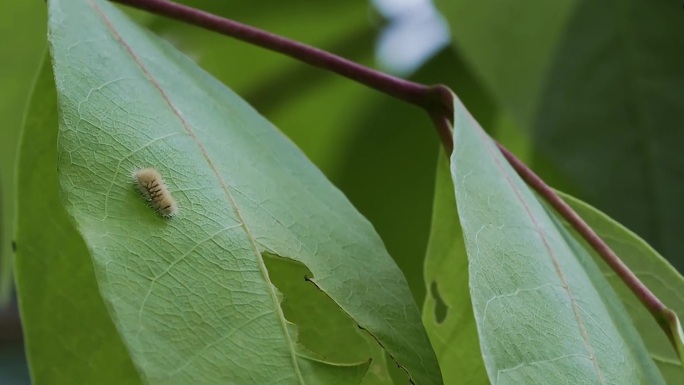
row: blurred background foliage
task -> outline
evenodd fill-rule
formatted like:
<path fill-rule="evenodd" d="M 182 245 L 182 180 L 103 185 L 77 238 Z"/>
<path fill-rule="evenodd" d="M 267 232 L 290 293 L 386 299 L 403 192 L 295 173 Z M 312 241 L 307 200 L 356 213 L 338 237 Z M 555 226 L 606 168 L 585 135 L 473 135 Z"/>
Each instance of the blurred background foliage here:
<path fill-rule="evenodd" d="M 550 184 L 596 206 L 642 236 L 682 272 L 684 268 L 681 213 L 684 206 L 684 159 L 677 150 L 684 141 L 684 19 L 681 2 L 670 0 L 565 0 L 559 1 L 435 0 L 437 8 L 427 0 L 292 0 L 285 2 L 269 0 L 234 1 L 186 0 L 181 2 L 319 47 L 361 63 L 426 83 L 446 83 L 457 93 L 485 129 L 534 167 Z M 131 15 L 196 60 L 199 64 L 246 99 L 293 140 L 375 226 L 398 265 L 402 268 L 419 306 L 425 297 L 422 268 L 430 223 L 435 167 L 440 145 L 429 120 L 420 110 L 324 71 L 226 37 L 133 10 Z M 0 1 L 0 122 L 0 300 L 4 305 L 0 315 L 0 384 L 29 383 L 11 292 L 12 241 L 14 214 L 14 166 L 25 105 L 46 44 L 46 14 L 43 0 Z"/>

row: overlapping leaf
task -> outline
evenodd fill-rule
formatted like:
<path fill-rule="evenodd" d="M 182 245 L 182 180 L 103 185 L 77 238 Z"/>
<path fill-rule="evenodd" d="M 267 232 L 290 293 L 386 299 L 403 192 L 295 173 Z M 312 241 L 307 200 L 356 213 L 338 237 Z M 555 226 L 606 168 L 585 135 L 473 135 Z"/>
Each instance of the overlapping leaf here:
<path fill-rule="evenodd" d="M 302 262 L 314 274 L 313 282 L 362 327 L 374 336 L 418 384 L 441 383 L 436 361 L 403 278 L 370 226 L 298 151 L 250 107 L 164 43 L 134 26 L 110 5 L 103 2 L 70 0 L 50 3 L 51 43 L 62 123 L 60 127 L 60 184 L 69 210 L 92 253 L 99 288 L 137 368 L 151 383 L 219 382 L 229 378 L 239 382 L 269 383 L 275 381 L 302 383 L 309 374 L 321 373 L 296 362 L 296 340 L 279 306 L 279 295 L 270 283 L 261 253 L 266 252 Z M 131 186 L 130 172 L 143 165 L 159 168 L 180 205 L 180 214 L 171 220 L 164 220 L 146 206 Z"/>
<path fill-rule="evenodd" d="M 438 161 L 430 239 L 425 260 L 425 278 L 427 293 L 423 309 L 423 319 L 440 364 L 445 383 L 452 384 L 486 385 L 490 384 L 481 354 L 476 325 L 470 298 L 470 291 L 468 287 L 468 260 L 463 237 L 458 218 L 448 158 L 443 153 Z"/>
<path fill-rule="evenodd" d="M 64 209 L 59 196 L 59 187 L 56 168 L 58 123 L 56 92 L 49 60 L 47 57 L 34 87 L 20 151 L 18 184 L 19 194 L 18 207 L 16 277 L 26 349 L 33 385 L 57 385 L 66 383 L 116 385 L 135 385 L 142 384 L 116 331 L 99 294 L 88 250 Z"/>
<path fill-rule="evenodd" d="M 553 216 L 549 216 L 535 196 L 509 166 L 489 137 L 483 132 L 462 105 L 455 101 L 454 150 L 451 162 L 458 211 L 469 260 L 469 285 L 482 354 L 490 381 L 496 384 L 538 384 L 571 382 L 578 384 L 610 383 L 629 384 L 664 384 L 663 380 L 619 300 L 585 249 L 581 247 Z"/>
<path fill-rule="evenodd" d="M 11 247 L 14 230 L 15 212 L 15 175 L 18 141 L 24 115 L 24 107 L 27 101 L 44 46 L 45 26 L 45 7 L 41 2 L 7 1 L 0 5 L 0 45 L 4 54 L 0 72 L 0 120 L 3 124 L 0 130 L 0 307 L 4 306 L 10 298 L 12 286 L 12 265 L 13 253 Z"/>

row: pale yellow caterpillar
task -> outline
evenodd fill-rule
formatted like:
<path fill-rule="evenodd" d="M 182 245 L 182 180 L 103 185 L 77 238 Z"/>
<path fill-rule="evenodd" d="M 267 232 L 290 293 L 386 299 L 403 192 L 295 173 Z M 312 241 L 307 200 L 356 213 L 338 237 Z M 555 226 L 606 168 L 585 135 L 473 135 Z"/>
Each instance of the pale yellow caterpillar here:
<path fill-rule="evenodd" d="M 155 168 L 144 168 L 134 172 L 133 176 L 138 189 L 145 198 L 155 210 L 165 217 L 172 217 L 179 211 L 176 202 L 167 188 L 160 173 Z"/>

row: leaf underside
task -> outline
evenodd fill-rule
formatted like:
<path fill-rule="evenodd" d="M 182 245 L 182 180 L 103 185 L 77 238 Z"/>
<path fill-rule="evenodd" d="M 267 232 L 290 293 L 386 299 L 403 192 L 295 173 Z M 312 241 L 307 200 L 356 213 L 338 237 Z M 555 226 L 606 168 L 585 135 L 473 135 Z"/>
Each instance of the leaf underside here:
<path fill-rule="evenodd" d="M 301 262 L 313 273 L 312 281 L 354 321 L 374 337 L 417 384 L 441 384 L 440 372 L 405 280 L 370 225 L 286 138 L 242 100 L 168 45 L 133 24 L 114 7 L 103 1 L 55 0 L 50 2 L 50 40 L 60 112 L 59 179 L 64 202 L 92 256 L 99 290 L 135 366 L 148 383 L 223 383 L 228 380 L 238 383 L 317 383 L 332 370 L 354 382 L 367 362 L 352 367 L 301 359 L 297 336 L 280 307 L 281 296 L 270 281 L 262 253 L 268 253 Z M 135 190 L 131 180 L 134 169 L 151 166 L 160 171 L 180 209 L 173 219 L 164 219 L 148 208 Z"/>
<path fill-rule="evenodd" d="M 560 383 L 586 384 L 665 384 L 619 300 L 587 252 L 563 227 L 556 217 L 548 214 L 535 196 L 506 162 L 492 142 L 456 98 L 455 106 L 454 135 L 455 149 L 451 159 L 451 170 L 455 188 L 458 211 L 469 260 L 469 286 L 485 366 L 491 382 L 495 384 L 537 384 Z"/>

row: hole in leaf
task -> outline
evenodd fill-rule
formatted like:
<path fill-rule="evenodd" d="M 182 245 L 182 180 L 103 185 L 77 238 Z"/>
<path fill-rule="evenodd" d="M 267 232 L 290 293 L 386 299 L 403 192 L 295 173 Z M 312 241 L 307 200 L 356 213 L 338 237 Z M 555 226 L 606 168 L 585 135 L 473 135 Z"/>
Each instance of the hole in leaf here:
<path fill-rule="evenodd" d="M 278 289 L 284 298 L 281 304 L 285 318 L 298 326 L 298 343 L 327 361 L 342 363 L 355 363 L 372 358 L 371 364 L 366 373 L 363 383 L 393 383 L 406 383 L 408 374 L 403 367 L 398 367 L 396 362 L 370 333 L 359 325 L 350 317 L 326 294 L 317 287 L 314 276 L 304 264 L 291 259 L 267 253 L 262 253 L 271 283 Z M 408 379 L 409 383 L 413 384 L 412 380 Z"/>
<path fill-rule="evenodd" d="M 432 281 L 430 292 L 432 296 L 435 301 L 434 316 L 438 324 L 442 324 L 447 315 L 448 308 L 446 304 L 439 293 L 437 283 L 436 281 Z"/>
<path fill-rule="evenodd" d="M 313 277 L 312 273 L 302 263 L 286 258 L 264 254 L 264 261 L 269 273 L 270 280 L 285 298 L 281 304 L 286 319 L 298 326 L 298 341 L 309 350 L 330 361 L 346 363 L 353 363 L 366 360 L 372 355 L 365 335 L 357 327 L 356 323 L 351 319 L 324 293 L 319 290 L 312 284 L 306 281 L 304 277 Z"/>

